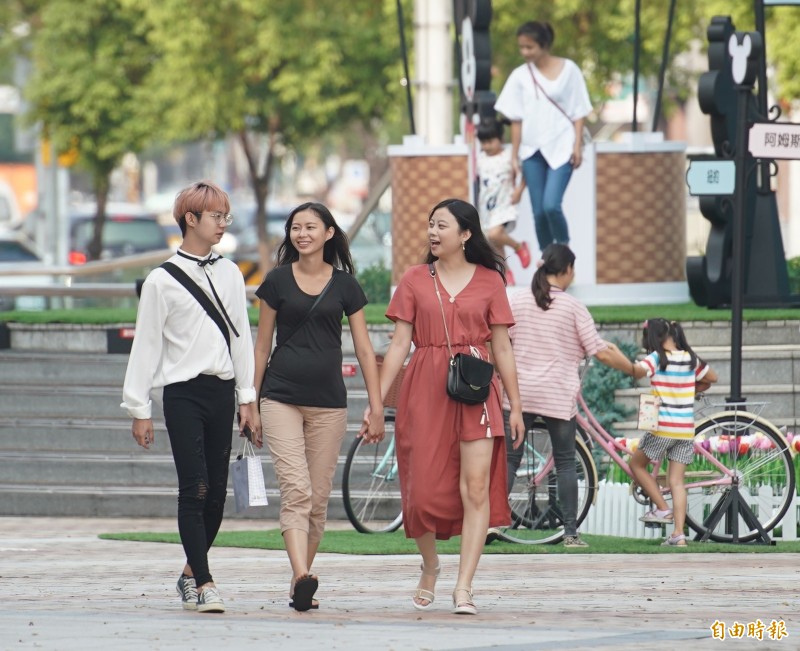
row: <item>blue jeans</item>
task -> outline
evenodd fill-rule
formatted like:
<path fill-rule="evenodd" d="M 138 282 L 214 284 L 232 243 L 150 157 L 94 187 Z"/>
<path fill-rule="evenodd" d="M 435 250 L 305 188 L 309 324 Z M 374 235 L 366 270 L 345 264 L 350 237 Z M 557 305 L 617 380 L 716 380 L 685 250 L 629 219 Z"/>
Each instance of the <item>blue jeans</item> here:
<path fill-rule="evenodd" d="M 577 426 L 575 417 L 568 421 L 549 417 L 542 417 L 550 437 L 556 472 L 558 500 L 563 516 L 564 530 L 566 537 L 578 534 L 576 525 L 579 493 L 577 472 L 575 463 Z M 508 476 L 508 493 L 512 490 L 514 479 L 522 461 L 525 445 L 514 450 L 509 423 L 509 412 L 504 409 Z M 523 420 L 526 432 L 533 427 L 538 416 L 528 412 L 523 412 Z"/>
<path fill-rule="evenodd" d="M 556 169 L 551 168 L 541 153 L 537 151 L 534 155 L 522 162 L 522 170 L 530 196 L 534 219 L 535 230 L 539 246 L 542 251 L 550 244 L 555 243 L 568 244 L 569 240 L 568 225 L 562 209 L 563 197 L 574 168 L 569 162 Z"/>

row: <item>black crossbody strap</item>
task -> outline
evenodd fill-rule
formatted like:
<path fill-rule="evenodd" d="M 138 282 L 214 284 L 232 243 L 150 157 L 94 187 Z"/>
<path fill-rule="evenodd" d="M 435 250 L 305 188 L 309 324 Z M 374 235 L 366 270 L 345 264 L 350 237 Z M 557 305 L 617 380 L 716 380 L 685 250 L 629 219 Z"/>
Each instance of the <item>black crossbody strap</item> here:
<path fill-rule="evenodd" d="M 309 310 L 303 318 L 293 329 L 281 344 L 275 346 L 270 357 L 270 361 L 273 358 L 277 350 L 288 342 L 291 337 L 299 331 L 301 327 L 305 325 L 312 313 L 319 304 L 332 285 L 337 275 L 335 268 L 334 271 L 330 279 L 321 292 L 317 297 Z"/>
<path fill-rule="evenodd" d="M 164 262 L 161 266 L 189 291 L 205 310 L 218 327 L 223 335 L 230 353 L 231 348 L 230 333 L 226 324 L 222 316 L 217 308 L 201 288 L 181 269 L 173 263 L 169 262 Z"/>

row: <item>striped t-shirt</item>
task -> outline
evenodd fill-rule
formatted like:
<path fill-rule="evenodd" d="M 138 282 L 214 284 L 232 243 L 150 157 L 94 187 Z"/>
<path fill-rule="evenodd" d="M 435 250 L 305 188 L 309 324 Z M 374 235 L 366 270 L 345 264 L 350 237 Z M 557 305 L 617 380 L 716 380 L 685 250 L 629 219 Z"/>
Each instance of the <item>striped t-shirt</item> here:
<path fill-rule="evenodd" d="M 550 294 L 553 300 L 548 310 L 539 309 L 530 290 L 515 292 L 509 299 L 516 324 L 509 331 L 516 363 L 522 411 L 569 421 L 577 412 L 576 400 L 580 387 L 579 366 L 585 357 L 595 355 L 608 347 L 599 335 L 592 317 L 586 307 L 571 295 L 556 287 L 551 287 Z M 504 407 L 509 408 L 506 396 Z"/>
<path fill-rule="evenodd" d="M 708 371 L 708 366 L 696 360 L 693 368 L 689 352 L 682 351 L 666 351 L 668 363 L 665 370 L 660 370 L 658 352 L 653 352 L 638 363 L 644 366 L 651 381 L 652 393 L 660 399 L 658 430 L 652 433 L 657 436 L 678 439 L 692 439 L 695 434 L 694 405 L 695 395 L 695 382 L 702 379 Z"/>

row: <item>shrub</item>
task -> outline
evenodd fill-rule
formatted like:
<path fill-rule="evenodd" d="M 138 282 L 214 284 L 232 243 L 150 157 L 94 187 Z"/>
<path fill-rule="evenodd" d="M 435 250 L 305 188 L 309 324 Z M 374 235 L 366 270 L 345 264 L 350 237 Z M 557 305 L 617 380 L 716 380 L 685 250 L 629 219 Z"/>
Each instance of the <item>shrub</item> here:
<path fill-rule="evenodd" d="M 793 294 L 800 294 L 800 257 L 795 257 L 787 260 L 787 269 L 790 293 Z"/>
<path fill-rule="evenodd" d="M 583 382 L 582 393 L 589 407 L 601 425 L 612 434 L 616 434 L 614 423 L 627 419 L 633 412 L 615 401 L 615 392 L 619 389 L 633 388 L 633 381 L 631 377 L 606 365 L 595 362 L 588 370 Z M 630 342 L 625 342 L 615 339 L 613 341 L 627 358 L 634 358 L 639 351 L 638 346 Z"/>
<path fill-rule="evenodd" d="M 357 279 L 365 293 L 370 303 L 379 303 L 383 304 L 388 303 L 390 298 L 391 282 L 391 270 L 386 268 L 382 261 L 368 267 L 357 273 Z"/>

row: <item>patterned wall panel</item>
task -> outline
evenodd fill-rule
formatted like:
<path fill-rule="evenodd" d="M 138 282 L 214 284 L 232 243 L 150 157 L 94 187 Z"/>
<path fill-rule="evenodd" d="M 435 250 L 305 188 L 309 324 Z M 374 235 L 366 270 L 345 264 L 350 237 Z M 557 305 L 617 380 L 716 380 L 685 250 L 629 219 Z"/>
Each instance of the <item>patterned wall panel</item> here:
<path fill-rule="evenodd" d="M 468 200 L 468 165 L 466 155 L 432 155 L 428 156 L 394 156 L 390 158 L 392 177 L 392 284 L 396 285 L 405 270 L 410 266 L 421 262 L 427 250 L 427 219 L 431 208 L 444 198 L 456 198 Z"/>
<path fill-rule="evenodd" d="M 659 282 L 675 282 L 685 280 L 684 268 L 686 255 L 685 236 L 686 221 L 685 156 L 684 152 L 663 152 L 627 153 L 603 153 L 598 155 L 596 177 L 597 217 L 596 284 Z"/>

